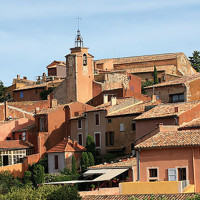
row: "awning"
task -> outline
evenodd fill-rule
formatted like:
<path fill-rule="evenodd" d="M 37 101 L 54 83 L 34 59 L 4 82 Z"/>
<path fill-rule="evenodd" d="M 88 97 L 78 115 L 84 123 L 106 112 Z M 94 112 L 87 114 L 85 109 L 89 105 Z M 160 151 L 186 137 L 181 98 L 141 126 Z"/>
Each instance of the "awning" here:
<path fill-rule="evenodd" d="M 93 180 L 94 182 L 99 181 L 105 181 L 110 180 L 115 177 L 123 173 L 129 169 L 127 168 L 123 169 L 112 169 L 104 174 L 100 176 Z"/>
<path fill-rule="evenodd" d="M 109 171 L 113 169 L 91 169 L 87 171 L 83 174 L 84 177 L 96 174 L 104 174 Z"/>

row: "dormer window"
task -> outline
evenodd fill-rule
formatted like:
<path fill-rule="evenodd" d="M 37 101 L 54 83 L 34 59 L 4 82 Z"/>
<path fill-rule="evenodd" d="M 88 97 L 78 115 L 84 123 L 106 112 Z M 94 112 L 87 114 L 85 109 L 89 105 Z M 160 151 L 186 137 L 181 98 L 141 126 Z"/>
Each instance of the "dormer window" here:
<path fill-rule="evenodd" d="M 87 66 L 87 55 L 85 54 L 83 54 L 83 66 Z"/>

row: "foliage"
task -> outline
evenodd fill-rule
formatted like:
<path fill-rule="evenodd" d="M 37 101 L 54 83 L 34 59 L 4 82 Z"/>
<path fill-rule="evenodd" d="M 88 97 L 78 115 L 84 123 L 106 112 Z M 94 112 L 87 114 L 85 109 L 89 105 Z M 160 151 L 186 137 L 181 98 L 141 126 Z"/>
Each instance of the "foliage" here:
<path fill-rule="evenodd" d="M 40 95 L 41 99 L 43 100 L 47 100 L 48 95 L 52 92 L 54 92 L 52 91 L 56 88 L 54 87 L 50 88 L 48 88 L 48 89 L 41 92 Z"/>
<path fill-rule="evenodd" d="M 1 155 L 0 157 L 0 165 L 1 167 L 3 163 L 2 162 Z"/>
<path fill-rule="evenodd" d="M 71 174 L 70 170 L 66 167 L 62 170 L 60 170 L 60 173 L 64 175 L 71 175 Z"/>
<path fill-rule="evenodd" d="M 4 194 L 8 192 L 13 188 L 15 187 L 19 187 L 19 188 L 23 187 L 23 185 L 19 179 L 18 178 L 14 178 L 14 176 L 10 174 L 10 171 L 1 171 L 0 174 L 0 194 Z"/>
<path fill-rule="evenodd" d="M 33 169 L 32 175 L 33 181 L 34 186 L 38 186 L 36 185 L 40 184 L 44 182 L 44 167 L 39 164 L 34 164 Z"/>
<path fill-rule="evenodd" d="M 95 162 L 93 154 L 90 152 L 88 152 L 89 166 L 91 166 L 95 165 Z"/>
<path fill-rule="evenodd" d="M 46 173 L 48 173 L 48 157 L 46 153 L 44 157 L 44 158 L 39 160 L 37 163 L 38 164 L 39 164 L 44 167 L 45 174 Z"/>
<path fill-rule="evenodd" d="M 200 72 L 200 51 L 194 51 L 191 57 L 189 57 L 189 59 L 193 68 L 198 72 Z"/>
<path fill-rule="evenodd" d="M 88 156 L 86 152 L 83 152 L 81 155 L 81 162 L 80 163 L 81 167 L 81 171 L 84 172 L 89 166 L 89 161 Z"/>
<path fill-rule="evenodd" d="M 90 135 L 88 135 L 86 139 L 86 148 L 87 152 L 91 152 L 93 155 L 94 157 L 96 154 L 96 148 L 94 140 L 92 136 Z"/>
<path fill-rule="evenodd" d="M 153 77 L 154 79 L 154 84 L 158 84 L 158 75 L 157 70 L 155 65 L 154 67 Z"/>
<path fill-rule="evenodd" d="M 45 174 L 45 175 L 44 179 L 45 183 L 54 182 L 66 181 L 77 180 L 79 176 L 77 173 L 75 174 L 68 175 L 59 173 L 54 173 L 56 174 Z"/>
<path fill-rule="evenodd" d="M 145 87 L 153 85 L 153 82 L 148 80 L 147 78 L 145 83 L 144 81 L 141 86 L 142 87 L 141 90 L 142 90 L 142 94 L 146 94 Z"/>
<path fill-rule="evenodd" d="M 72 161 L 71 174 L 76 174 L 77 172 L 76 164 L 76 160 L 74 156 L 72 156 Z"/>
<path fill-rule="evenodd" d="M 6 87 L 4 85 L 2 81 L 0 81 L 0 102 L 3 102 L 5 99 Z"/>
<path fill-rule="evenodd" d="M 28 185 L 32 185 L 32 173 L 30 171 L 26 171 L 24 174 L 23 181 L 24 184 Z"/>
<path fill-rule="evenodd" d="M 38 189 L 28 186 L 24 188 L 20 188 L 10 189 L 12 190 L 8 193 L 4 195 L 0 195 L 0 199 L 3 200 L 13 199 L 18 200 L 25 200 L 23 199 L 30 200 L 62 200 L 60 199 L 67 200 L 72 200 L 70 199 L 76 200 L 80 200 L 81 198 L 79 195 L 77 190 L 76 187 L 64 186 L 43 186 L 38 188 Z"/>

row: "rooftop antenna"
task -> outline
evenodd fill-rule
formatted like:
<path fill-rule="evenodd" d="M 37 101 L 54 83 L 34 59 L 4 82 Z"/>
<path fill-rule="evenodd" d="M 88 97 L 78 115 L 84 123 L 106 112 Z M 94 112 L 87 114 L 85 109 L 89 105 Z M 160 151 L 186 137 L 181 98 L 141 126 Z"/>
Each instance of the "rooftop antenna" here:
<path fill-rule="evenodd" d="M 80 18 L 79 16 L 75 19 L 77 19 L 78 25 L 78 31 L 79 29 L 79 23 L 82 18 Z"/>

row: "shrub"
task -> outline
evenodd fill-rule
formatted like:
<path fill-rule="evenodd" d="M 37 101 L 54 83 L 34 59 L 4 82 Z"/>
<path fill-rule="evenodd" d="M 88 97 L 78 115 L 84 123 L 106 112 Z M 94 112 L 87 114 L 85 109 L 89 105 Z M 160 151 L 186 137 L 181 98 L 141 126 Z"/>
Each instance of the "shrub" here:
<path fill-rule="evenodd" d="M 81 171 L 84 172 L 89 166 L 89 161 L 88 156 L 86 152 L 83 152 L 81 155 Z"/>
<path fill-rule="evenodd" d="M 70 170 L 66 167 L 62 170 L 60 170 L 60 173 L 66 175 L 70 175 L 71 174 Z"/>
<path fill-rule="evenodd" d="M 91 166 L 95 165 L 95 162 L 94 157 L 90 151 L 88 154 L 89 164 L 89 166 Z"/>
<path fill-rule="evenodd" d="M 35 164 L 33 167 L 33 171 L 32 175 L 33 181 L 34 186 L 38 186 L 36 185 L 40 184 L 44 182 L 44 167 L 39 164 Z"/>
<path fill-rule="evenodd" d="M 32 173 L 30 171 L 26 171 L 24 174 L 23 181 L 24 184 L 28 185 L 32 185 Z"/>
<path fill-rule="evenodd" d="M 59 173 L 55 173 L 57 174 L 45 174 L 45 179 L 44 177 L 45 183 L 53 182 L 68 181 L 73 180 L 77 180 L 79 175 L 76 173 L 77 174 L 67 175 Z"/>
<path fill-rule="evenodd" d="M 39 164 L 44 167 L 45 174 L 46 173 L 48 173 L 48 157 L 46 153 L 44 157 L 44 158 L 39 160 L 37 163 L 38 164 Z"/>
<path fill-rule="evenodd" d="M 93 155 L 94 157 L 96 154 L 96 148 L 94 140 L 92 136 L 90 135 L 88 135 L 86 139 L 86 146 L 87 152 L 91 152 Z"/>

